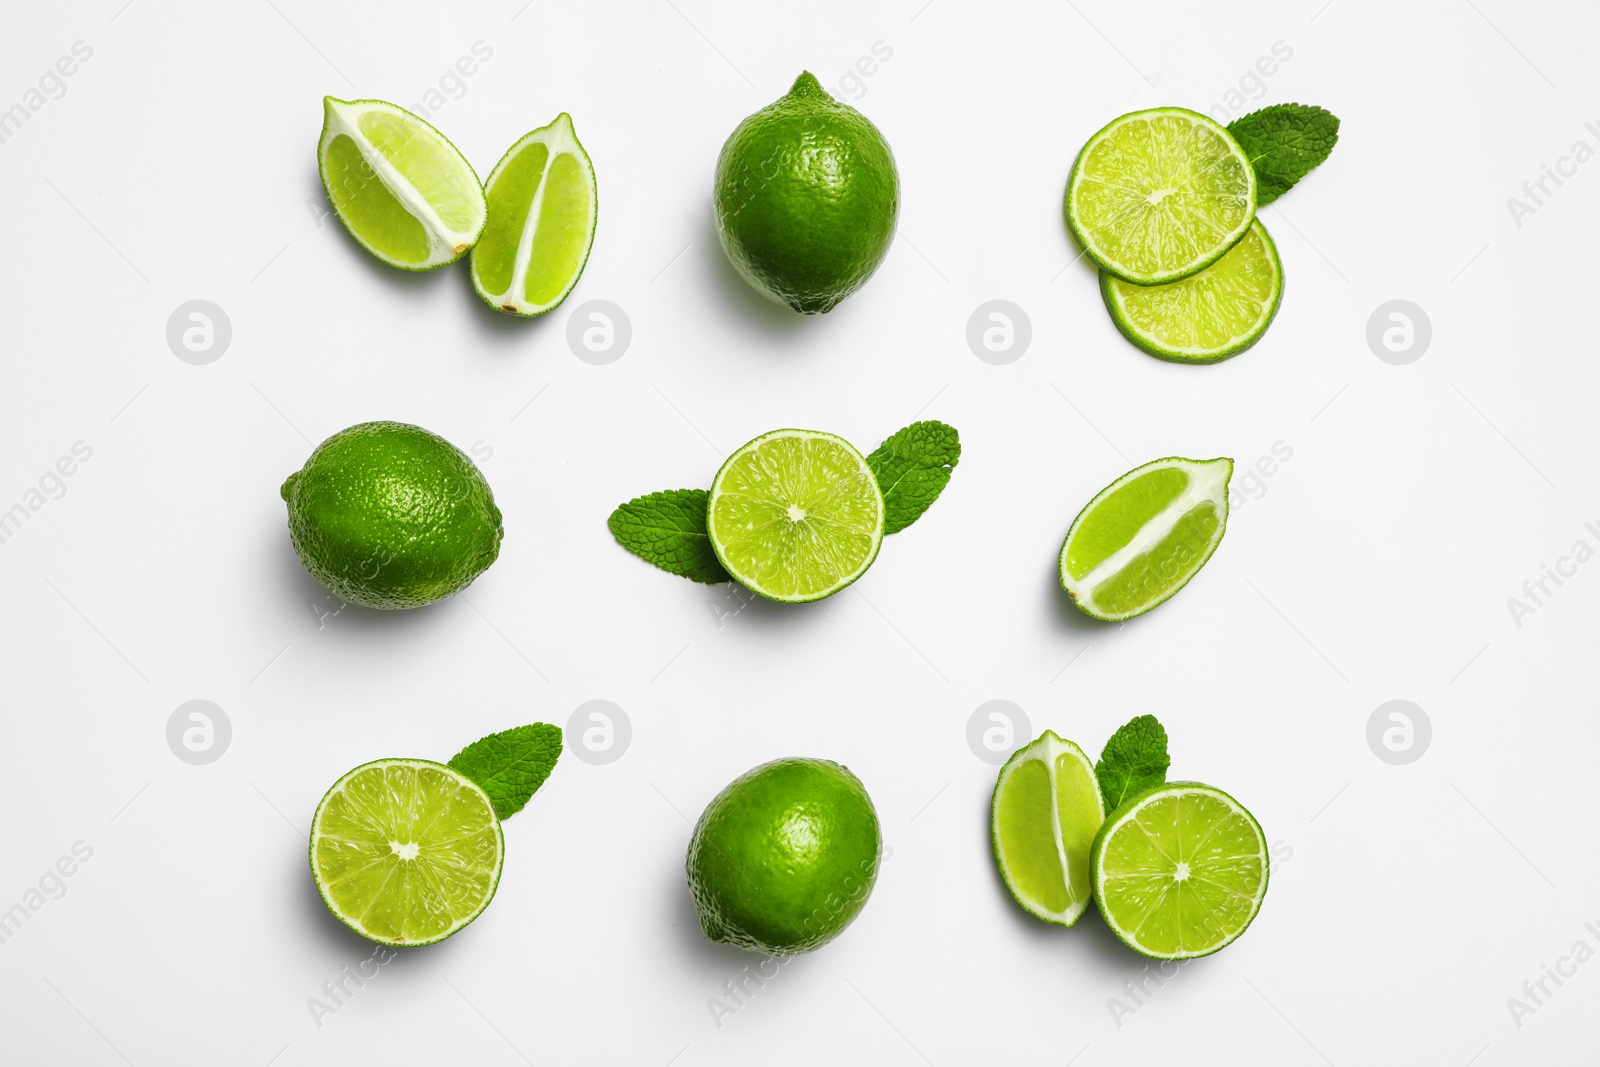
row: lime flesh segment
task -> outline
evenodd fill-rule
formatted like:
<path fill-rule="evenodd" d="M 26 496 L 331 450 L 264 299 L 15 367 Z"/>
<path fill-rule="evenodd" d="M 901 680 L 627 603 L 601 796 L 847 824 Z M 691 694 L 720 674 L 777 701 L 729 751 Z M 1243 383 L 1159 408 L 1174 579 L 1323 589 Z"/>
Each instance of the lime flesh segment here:
<path fill-rule="evenodd" d="M 1080 513 L 1068 531 L 1060 554 L 1059 571 L 1063 587 L 1084 613 L 1110 621 L 1120 621 L 1147 612 L 1176 594 L 1210 558 L 1225 531 L 1232 460 L 1225 458 L 1202 461 L 1171 457 L 1148 463 L 1122 476 L 1100 493 Z"/>
<path fill-rule="evenodd" d="M 1081 150 L 1068 181 L 1064 207 L 1067 224 L 1085 253 L 1104 270 L 1126 281 L 1143 285 L 1163 284 L 1185 278 L 1216 262 L 1249 228 L 1256 209 L 1256 176 L 1247 156 L 1226 129 L 1206 116 L 1181 108 L 1159 108 L 1123 115 L 1095 134 Z"/>
<path fill-rule="evenodd" d="M 1183 959 L 1211 954 L 1239 937 L 1259 911 L 1268 884 L 1269 864 L 1265 836 L 1253 816 L 1231 796 L 1211 787 L 1192 782 L 1164 784 L 1133 797 L 1108 819 L 1093 842 L 1091 858 L 1095 899 L 1108 926 L 1128 945 L 1144 955 L 1164 959 Z"/>
<path fill-rule="evenodd" d="M 1117 327 L 1132 343 L 1158 358 L 1187 363 L 1213 363 L 1237 354 L 1257 343 L 1276 315 L 1282 297 L 1285 278 L 1276 248 L 1261 221 L 1256 218 L 1247 234 L 1213 265 L 1185 279 L 1165 285 L 1151 286 L 1132 285 L 1102 271 L 1100 277 L 1103 298 Z"/>
<path fill-rule="evenodd" d="M 538 316 L 559 305 L 577 283 L 591 250 L 597 222 L 597 187 L 589 157 L 576 137 L 570 117 L 564 112 L 550 124 L 528 134 L 515 144 L 496 166 L 487 183 L 488 226 L 471 259 L 474 288 L 484 300 L 496 309 L 523 316 Z"/>
<path fill-rule="evenodd" d="M 998 868 L 1013 898 L 1028 912 L 1045 921 L 1064 926 L 1073 926 L 1091 901 L 1090 848 L 1106 814 L 1092 763 L 1078 746 L 1048 731 L 1012 756 L 1000 773 L 992 799 L 992 838 Z"/>
<path fill-rule="evenodd" d="M 840 437 L 815 431 L 782 429 L 760 436 L 733 453 L 715 477 L 708 502 L 708 534 L 717 557 L 734 578 L 758 594 L 782 602 L 805 602 L 823 599 L 853 582 L 871 565 L 881 546 L 884 527 L 884 505 L 881 490 L 863 455 Z"/>
<path fill-rule="evenodd" d="M 503 833 L 490 801 L 481 788 L 446 765 L 420 760 L 389 759 L 366 764 L 346 774 L 325 795 L 314 816 L 310 844 L 310 865 L 320 895 L 337 918 L 365 937 L 384 944 L 402 946 L 429 944 L 450 936 L 479 916 L 495 893 L 503 862 Z"/>
<path fill-rule="evenodd" d="M 390 265 L 409 270 L 429 270 L 458 260 L 478 241 L 487 217 L 484 195 L 475 173 L 457 149 L 432 126 L 403 108 L 378 100 L 341 101 L 325 97 L 325 120 L 318 152 L 320 174 L 335 212 L 354 238 L 373 254 Z"/>

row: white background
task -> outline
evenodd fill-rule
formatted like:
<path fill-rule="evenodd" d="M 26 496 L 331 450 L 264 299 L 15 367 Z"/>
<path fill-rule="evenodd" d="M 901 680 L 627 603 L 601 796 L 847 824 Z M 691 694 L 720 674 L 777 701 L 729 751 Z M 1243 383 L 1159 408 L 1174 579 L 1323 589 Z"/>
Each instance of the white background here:
<path fill-rule="evenodd" d="M 1506 603 L 1600 521 L 1594 457 L 1593 265 L 1600 163 L 1590 162 L 1517 226 L 1505 202 L 1582 139 L 1600 149 L 1592 5 L 1471 0 L 1213 4 L 822 2 L 769 8 L 710 0 L 604 4 L 99 1 L 13 7 L 0 40 L 0 107 L 10 107 L 78 40 L 94 54 L 0 149 L 4 219 L 0 509 L 19 502 L 78 440 L 94 454 L 0 549 L 6 715 L 0 910 L 21 902 L 76 841 L 94 852 L 0 949 L 0 1060 L 10 1063 L 295 1065 L 440 1059 L 486 1064 L 1129 1063 L 1162 1055 L 1255 1064 L 1517 1064 L 1592 1057 L 1600 964 L 1591 960 L 1519 1019 L 1506 1003 L 1600 925 L 1593 815 L 1600 564 L 1582 568 L 1518 626 Z M 1122 990 L 1144 967 L 1091 913 L 1071 931 L 1038 924 L 1013 906 L 992 869 L 986 819 L 995 770 L 967 747 L 968 716 L 994 698 L 1096 751 L 1117 724 L 1151 711 L 1170 729 L 1174 776 L 1219 784 L 1254 810 L 1280 855 L 1262 913 L 1245 938 L 1135 1003 Z M 1236 111 L 1282 100 L 1324 104 L 1344 120 L 1332 160 L 1264 213 L 1289 275 L 1282 313 L 1256 349 L 1210 369 L 1162 364 L 1121 340 L 1060 221 L 1061 188 L 1080 143 L 1117 113 L 1167 103 L 1214 110 L 1278 41 L 1293 51 Z M 432 118 L 484 175 L 514 139 L 567 109 L 598 170 L 601 221 L 589 267 L 568 303 L 539 322 L 512 321 L 480 305 L 461 266 L 414 278 L 381 266 L 326 217 L 314 159 L 324 93 L 417 103 L 480 40 L 494 52 Z M 307 1001 L 372 950 L 324 912 L 305 866 L 307 822 L 324 789 L 351 766 L 381 756 L 447 757 L 480 735 L 530 720 L 557 722 L 597 697 L 627 710 L 632 747 L 606 767 L 568 756 L 507 833 L 505 878 L 491 909 L 451 942 L 403 954 L 328 1016 Z M 866 449 L 917 416 L 954 423 L 965 451 L 945 497 L 846 593 L 805 609 L 751 604 L 651 569 L 616 546 L 604 524 L 615 504 L 657 488 L 706 485 L 726 451 L 786 424 L 836 431 Z M 858 923 L 715 1023 L 708 1005 L 753 957 L 700 937 L 680 869 L 691 819 L 737 773 L 784 754 L 845 761 L 872 791 L 892 854 Z M 716 152 L 737 121 L 784 93 L 802 68 L 862 109 L 893 144 L 904 188 L 899 237 L 871 283 L 827 317 L 803 319 L 763 302 L 732 273 L 714 239 L 708 203 Z M 414 613 L 341 612 L 292 555 L 277 487 L 319 440 L 379 417 L 420 423 L 475 454 L 506 516 L 503 555 L 463 596 Z M 1234 456 L 1241 473 L 1280 441 L 1293 452 L 1235 513 L 1213 561 L 1175 601 L 1121 628 L 1079 617 L 1055 583 L 1058 542 L 1083 501 L 1131 466 L 1164 455 Z M 208 767 L 180 762 L 164 739 L 168 716 L 189 699 L 214 700 L 232 721 L 231 748 Z M 1010 366 L 984 364 L 965 343 L 967 316 L 995 297 L 1025 308 L 1034 340 Z M 197 297 L 226 310 L 234 338 L 211 366 L 181 363 L 164 339 L 171 311 Z M 1365 341 L 1373 309 L 1399 297 L 1426 309 L 1434 340 L 1411 366 L 1382 363 Z M 1392 767 L 1367 747 L 1368 716 L 1397 697 L 1425 708 L 1434 740 L 1420 761 Z M 569 314 L 593 298 L 625 308 L 634 340 L 615 364 L 582 363 L 565 342 Z M 880 41 L 893 55 L 845 94 L 840 78 Z"/>

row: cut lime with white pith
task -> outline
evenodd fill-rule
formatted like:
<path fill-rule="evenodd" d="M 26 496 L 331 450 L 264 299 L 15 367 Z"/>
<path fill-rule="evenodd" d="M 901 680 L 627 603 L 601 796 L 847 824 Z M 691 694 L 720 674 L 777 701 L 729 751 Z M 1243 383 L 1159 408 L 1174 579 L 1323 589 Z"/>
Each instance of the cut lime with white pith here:
<path fill-rule="evenodd" d="M 1233 460 L 1222 458 L 1202 461 L 1171 457 L 1150 462 L 1120 477 L 1100 493 L 1081 511 L 1068 530 L 1059 558 L 1061 584 L 1079 608 L 1090 616 L 1117 622 L 1147 612 L 1176 594 L 1208 560 L 1224 534 L 1228 510 L 1228 487 Z"/>
<path fill-rule="evenodd" d="M 1276 248 L 1260 220 L 1256 218 L 1247 234 L 1213 265 L 1185 279 L 1165 285 L 1145 286 L 1127 283 L 1102 270 L 1100 277 L 1102 296 L 1118 329 L 1135 345 L 1158 358 L 1184 363 L 1213 363 L 1235 355 L 1254 345 L 1264 334 L 1277 312 L 1284 289 L 1284 275 Z"/>
<path fill-rule="evenodd" d="M 362 765 L 342 777 L 325 795 L 314 814 L 310 844 L 310 864 L 319 893 L 334 915 L 362 936 L 387 945 L 406 946 L 429 944 L 451 936 L 478 916 L 495 894 L 503 863 L 503 835 L 491 801 L 482 788 L 446 765 L 415 759 L 385 759 Z"/>
<path fill-rule="evenodd" d="M 325 97 L 325 121 L 318 149 L 319 169 L 327 193 L 341 222 L 368 251 L 390 265 L 409 270 L 430 270 L 456 261 L 477 243 L 487 217 L 485 197 L 476 173 L 453 144 L 421 118 L 393 104 L 376 100 L 341 101 Z"/>
<path fill-rule="evenodd" d="M 575 134 L 570 116 L 563 112 L 551 123 L 526 135 L 505 154 L 487 179 L 488 225 L 473 253 L 471 264 L 473 285 L 483 300 L 499 310 L 522 316 L 538 316 L 560 304 L 576 284 L 589 256 L 597 221 L 597 188 L 590 160 Z"/>
<path fill-rule="evenodd" d="M 718 559 L 734 578 L 756 593 L 774 600 L 793 603 L 821 600 L 852 583 L 871 565 L 881 546 L 884 528 L 884 500 L 875 476 L 862 454 L 842 438 L 817 431 L 782 429 L 760 436 L 736 451 L 717 473 L 709 494 L 707 523 L 710 540 Z"/>
<path fill-rule="evenodd" d="M 1064 207 L 1067 224 L 1085 253 L 1105 271 L 1141 286 L 1169 283 L 1196 273 L 1217 261 L 1248 230 L 1256 209 L 1256 175 L 1247 156 L 1228 131 L 1209 117 L 1182 108 L 1168 107 L 1130 113 L 1112 121 L 1084 144 L 1068 180 Z"/>
<path fill-rule="evenodd" d="M 1073 926 L 1091 901 L 1090 848 L 1106 814 L 1092 762 L 1078 746 L 1047 730 L 1040 737 L 1014 754 L 1001 770 L 992 798 L 991 833 L 997 864 L 1008 890 L 1021 907 L 1044 921 L 1065 926 Z"/>
<path fill-rule="evenodd" d="M 1270 867 L 1265 837 L 1254 816 L 1228 794 L 1200 783 L 1182 782 L 1161 785 L 1134 796 L 1108 818 L 1093 842 L 1091 857 L 1095 898 L 1105 922 L 1121 940 L 1143 955 L 1163 959 L 1186 959 L 1214 953 L 1240 936 L 1258 914 L 1267 887 Z"/>

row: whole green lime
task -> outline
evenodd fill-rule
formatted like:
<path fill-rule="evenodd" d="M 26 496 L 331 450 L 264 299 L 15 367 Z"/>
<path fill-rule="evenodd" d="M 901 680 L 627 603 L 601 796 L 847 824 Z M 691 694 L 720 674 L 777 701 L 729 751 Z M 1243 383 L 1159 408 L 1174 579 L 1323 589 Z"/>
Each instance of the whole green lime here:
<path fill-rule="evenodd" d="M 788 758 L 762 764 L 733 781 L 707 806 L 694 829 L 686 860 L 688 882 L 702 929 L 709 939 L 777 956 L 812 950 L 837 936 L 860 912 L 876 881 L 882 840 L 875 808 L 860 781 L 843 765 L 820 759 Z"/>
<path fill-rule="evenodd" d="M 834 100 L 810 72 L 802 73 L 786 96 L 742 121 L 724 144 L 716 167 L 714 200 L 717 229 L 723 248 L 741 275 L 759 292 L 804 314 L 824 313 L 862 286 L 879 265 L 893 240 L 899 202 L 897 169 L 889 146 L 877 128 L 857 110 Z"/>
<path fill-rule="evenodd" d="M 392 609 L 414 608 L 441 600 L 463 589 L 497 558 L 502 535 L 501 515 L 486 481 L 471 460 L 448 441 L 417 426 L 395 422 L 370 422 L 353 426 L 330 437 L 314 450 L 301 470 L 290 475 L 282 487 L 294 550 L 310 573 L 345 601 L 373 608 Z"/>

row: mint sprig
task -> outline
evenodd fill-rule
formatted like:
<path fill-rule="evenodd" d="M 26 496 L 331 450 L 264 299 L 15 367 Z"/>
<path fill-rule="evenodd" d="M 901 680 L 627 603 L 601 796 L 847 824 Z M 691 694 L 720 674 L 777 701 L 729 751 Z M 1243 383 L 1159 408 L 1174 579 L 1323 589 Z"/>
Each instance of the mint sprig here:
<path fill-rule="evenodd" d="M 609 518 L 608 525 L 616 540 L 629 551 L 662 569 L 698 582 L 712 584 L 729 581 L 730 577 L 716 557 L 707 532 L 708 491 L 697 489 L 664 490 L 639 497 L 618 507 Z"/>
<path fill-rule="evenodd" d="M 1153 715 L 1142 715 L 1134 718 L 1117 730 L 1107 742 L 1094 769 L 1108 815 L 1136 793 L 1164 783 L 1170 760 L 1167 749 L 1167 734 L 1159 722 Z"/>
<path fill-rule="evenodd" d="M 1263 206 L 1278 198 L 1312 170 L 1326 160 L 1337 142 L 1340 120 L 1324 108 L 1294 103 L 1284 103 L 1270 106 L 1240 117 L 1228 125 L 1227 129 L 1244 150 L 1257 175 L 1257 205 Z"/>
<path fill-rule="evenodd" d="M 959 460 L 961 450 L 957 430 L 939 421 L 920 421 L 903 428 L 881 444 L 867 459 L 884 495 L 885 509 L 885 535 L 897 533 L 915 522 L 941 494 Z"/>
<path fill-rule="evenodd" d="M 713 584 L 732 580 L 712 549 L 707 527 L 708 490 L 695 489 L 664 490 L 638 497 L 616 508 L 607 523 L 619 545 L 662 570 L 699 582 Z M 897 533 L 915 522 L 942 493 L 961 454 L 958 432 L 947 424 L 932 420 L 913 423 L 895 433 L 866 458 L 885 497 L 885 534 Z"/>
<path fill-rule="evenodd" d="M 535 723 L 492 734 L 469 745 L 451 759 L 448 765 L 481 787 L 489 797 L 498 818 L 503 820 L 520 811 L 549 776 L 562 751 L 562 731 L 558 726 L 542 723 Z"/>

